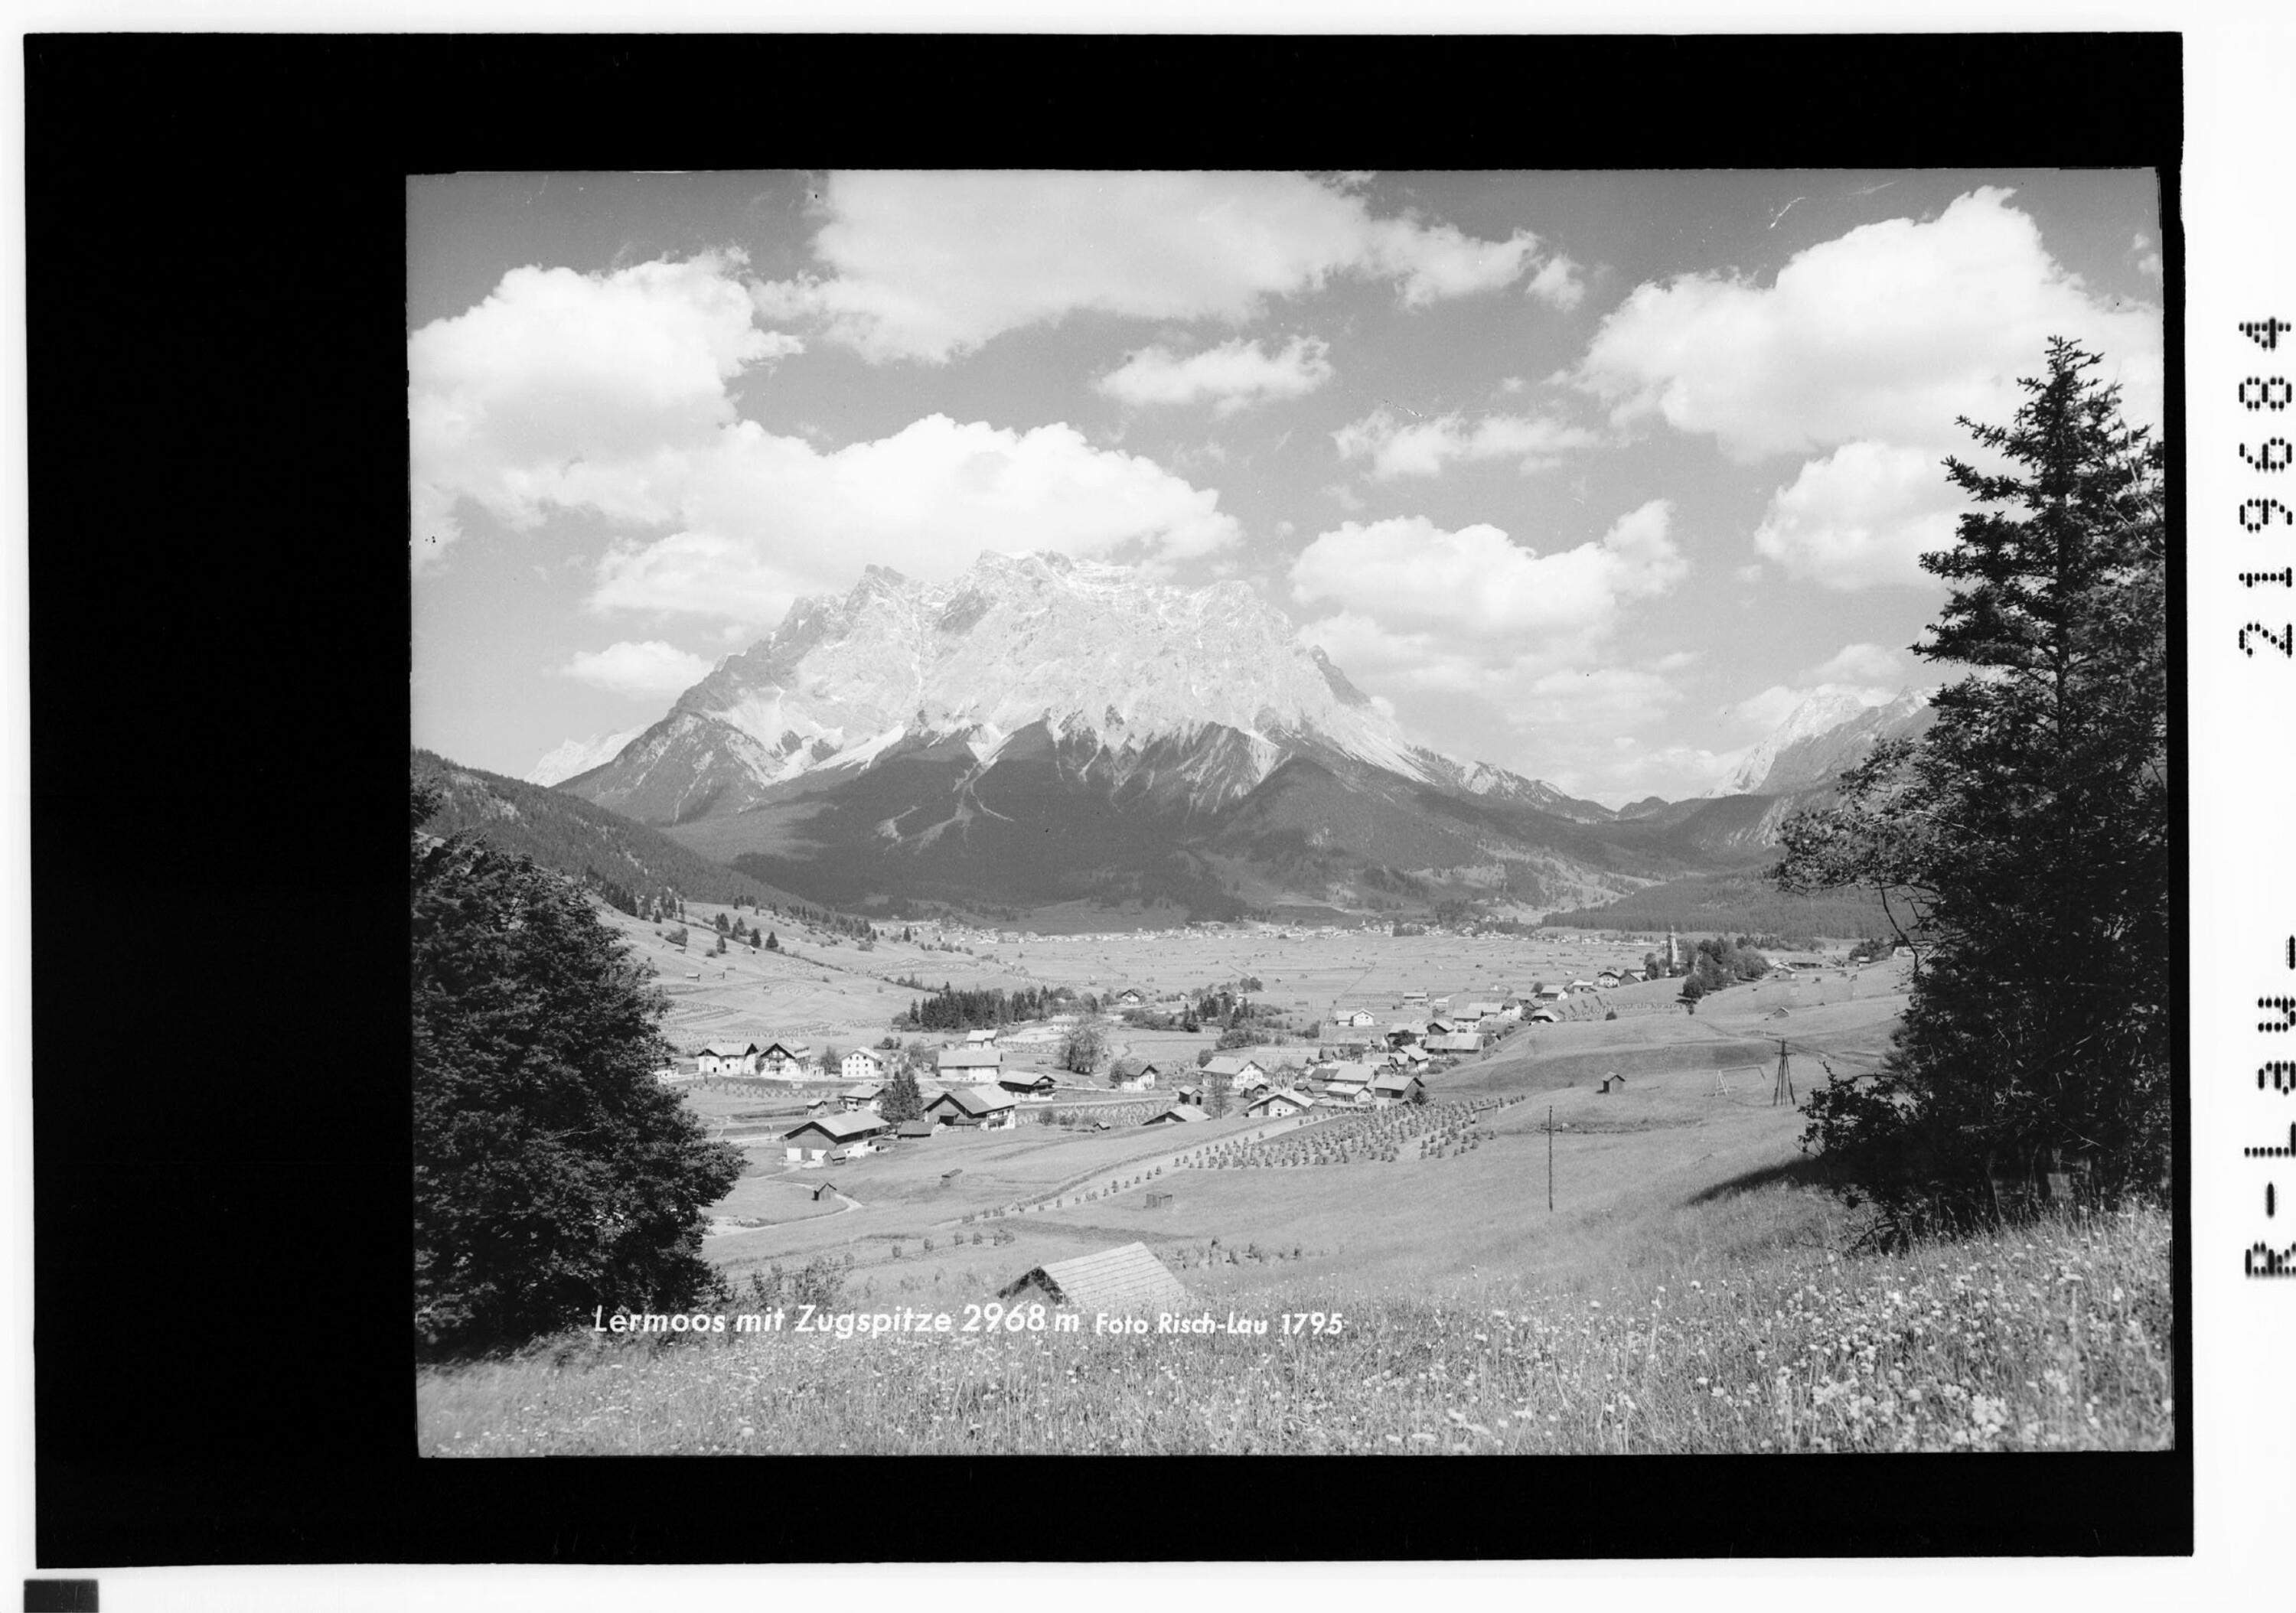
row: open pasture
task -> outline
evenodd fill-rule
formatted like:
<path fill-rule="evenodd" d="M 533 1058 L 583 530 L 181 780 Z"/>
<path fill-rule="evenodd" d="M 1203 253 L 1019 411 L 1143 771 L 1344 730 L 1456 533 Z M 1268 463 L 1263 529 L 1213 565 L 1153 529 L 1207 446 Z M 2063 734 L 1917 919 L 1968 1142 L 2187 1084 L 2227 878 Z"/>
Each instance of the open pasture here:
<path fill-rule="evenodd" d="M 1264 1145 L 1282 1165 L 1216 1167 L 1269 1123 L 1237 1118 L 1184 1126 L 1078 1132 L 1029 1126 L 1009 1133 L 950 1133 L 831 1170 L 839 1189 L 869 1208 L 836 1217 L 711 1238 L 709 1257 L 734 1271 L 851 1254 L 854 1296 L 880 1300 L 931 1293 L 941 1304 L 983 1298 L 1033 1265 L 1140 1239 L 1166 1256 L 1201 1298 L 1233 1298 L 1308 1277 L 1341 1294 L 1403 1298 L 1496 1274 L 1546 1280 L 1559 1270 L 1597 1272 L 1605 1228 L 1615 1218 L 1679 1214 L 1686 1229 L 1743 1184 L 1792 1177 L 1803 1118 L 1798 1108 L 1770 1103 L 1776 1043 L 1759 1011 L 1718 1015 L 1698 1014 L 1532 1028 L 1487 1056 L 1431 1077 L 1430 1112 L 1460 1117 L 1437 1147 L 1370 1148 L 1370 1131 L 1423 1124 L 1400 1109 L 1316 1119 Z M 1879 995 L 1827 1009 L 1835 1025 L 1795 1030 L 1794 1078 L 1803 1096 L 1824 1076 L 1810 1050 L 1881 1044 L 1899 999 Z M 1547 1114 L 1552 1108 L 1555 1211 L 1546 1210 Z M 1339 1163 L 1341 1134 L 1367 1134 Z M 1736 987 L 1708 1001 L 1718 1007 L 1746 989 Z M 1614 1072 L 1626 1080 L 1607 1093 L 1598 1085 Z"/>

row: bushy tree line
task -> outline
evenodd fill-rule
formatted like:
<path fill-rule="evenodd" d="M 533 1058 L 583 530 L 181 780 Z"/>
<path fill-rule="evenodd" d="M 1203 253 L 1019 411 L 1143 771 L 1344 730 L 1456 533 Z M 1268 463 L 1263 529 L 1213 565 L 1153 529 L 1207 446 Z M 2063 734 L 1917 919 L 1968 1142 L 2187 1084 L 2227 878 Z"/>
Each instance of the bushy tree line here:
<path fill-rule="evenodd" d="M 1921 956 L 1901 1029 L 1878 1077 L 1819 1088 L 1806 1138 L 1852 1191 L 1879 1208 L 1878 1230 L 1891 1239 L 1999 1221 L 2025 1195 L 2016 1190 L 2061 1170 L 2105 1204 L 2159 1191 L 2169 1159 L 2173 872 L 2167 725 L 2169 707 L 2165 495 L 2161 447 L 2120 418 L 2117 389 L 2088 378 L 2097 357 L 2058 339 L 2007 427 L 1964 422 L 1989 464 L 1947 461 L 1947 475 L 1977 506 L 1959 518 L 1956 544 L 1922 561 L 1951 591 L 1918 654 L 1969 671 L 1936 698 L 1937 720 L 1921 740 L 1881 746 L 1843 783 L 1837 806 L 1789 821 L 1777 878 L 1788 889 L 1865 888 Z"/>
<path fill-rule="evenodd" d="M 1074 993 L 1063 987 L 1025 987 L 1010 993 L 1001 988 L 957 989 L 945 984 L 937 994 L 911 1003 L 905 1023 L 924 1030 L 947 1031 L 996 1028 L 1016 1022 L 1048 1019 L 1075 1004 Z"/>

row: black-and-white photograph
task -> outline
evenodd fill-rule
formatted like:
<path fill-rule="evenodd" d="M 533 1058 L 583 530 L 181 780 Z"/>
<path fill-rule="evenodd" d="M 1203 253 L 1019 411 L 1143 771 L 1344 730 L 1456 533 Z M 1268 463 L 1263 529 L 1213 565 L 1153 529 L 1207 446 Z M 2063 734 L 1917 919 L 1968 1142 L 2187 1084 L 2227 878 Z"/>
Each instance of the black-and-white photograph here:
<path fill-rule="evenodd" d="M 2151 169 L 463 172 L 406 182 L 414 1409 L 422 1455 L 1504 1454 L 2163 1451 L 2176 1445 L 2171 1005 L 2175 979 L 2162 192 Z"/>

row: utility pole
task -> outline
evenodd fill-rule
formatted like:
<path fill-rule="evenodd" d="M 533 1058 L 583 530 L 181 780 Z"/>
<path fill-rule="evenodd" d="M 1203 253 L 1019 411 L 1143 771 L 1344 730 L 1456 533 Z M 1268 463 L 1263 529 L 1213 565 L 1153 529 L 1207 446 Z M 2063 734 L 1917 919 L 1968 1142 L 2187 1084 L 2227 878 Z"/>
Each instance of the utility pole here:
<path fill-rule="evenodd" d="M 1547 1189 L 1548 1207 L 1551 1214 L 1554 1209 L 1554 1141 L 1553 1111 L 1551 1104 L 1547 1109 L 1546 1129 L 1547 1133 Z"/>
<path fill-rule="evenodd" d="M 1792 1106 L 1796 1101 L 1794 1089 L 1792 1082 L 1786 1041 L 1781 1037 L 1779 1041 L 1779 1059 L 1773 1097 L 1773 1107 L 1782 1102 Z"/>

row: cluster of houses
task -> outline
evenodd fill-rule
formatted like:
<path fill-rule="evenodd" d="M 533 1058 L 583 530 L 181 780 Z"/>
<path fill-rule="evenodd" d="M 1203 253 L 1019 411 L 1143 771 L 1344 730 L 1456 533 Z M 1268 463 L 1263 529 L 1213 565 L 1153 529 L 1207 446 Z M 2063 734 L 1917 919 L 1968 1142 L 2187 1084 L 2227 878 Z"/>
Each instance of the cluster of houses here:
<path fill-rule="evenodd" d="M 1201 1069 L 1168 1071 L 1152 1059 L 1133 1057 L 1119 1060 L 1111 1073 L 1116 1090 L 1132 1092 L 1170 1091 L 1176 1101 L 1172 1108 L 1151 1118 L 1147 1124 L 1164 1124 L 1208 1118 L 1202 1104 L 1213 1081 L 1221 1080 L 1246 1116 L 1275 1119 L 1312 1109 L 1382 1107 L 1424 1098 L 1423 1071 L 1428 1057 L 1414 1049 L 1399 1050 L 1384 1064 L 1320 1060 L 1292 1085 L 1279 1087 L 1257 1060 L 1242 1055 L 1218 1055 Z"/>
<path fill-rule="evenodd" d="M 882 1115 L 883 1087 L 879 1085 L 816 1101 L 807 1118 L 783 1134 L 784 1159 L 793 1165 L 817 1165 L 865 1154 L 904 1142 L 922 1139 L 946 1129 L 1010 1130 L 1017 1122 L 1018 1100 L 1002 1092 L 972 1085 L 949 1087 L 927 1098 L 922 1117 L 894 1124 Z"/>

